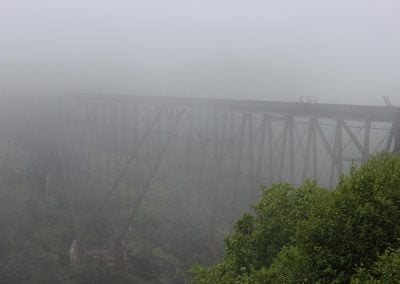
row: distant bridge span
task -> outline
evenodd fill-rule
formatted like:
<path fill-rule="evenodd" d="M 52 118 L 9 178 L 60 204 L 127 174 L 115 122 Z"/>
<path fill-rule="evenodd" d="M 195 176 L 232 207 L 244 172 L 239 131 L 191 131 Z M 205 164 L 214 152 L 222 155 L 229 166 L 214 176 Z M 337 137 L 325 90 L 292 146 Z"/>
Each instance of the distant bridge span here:
<path fill-rule="evenodd" d="M 282 182 L 299 184 L 306 178 L 310 178 L 329 186 L 333 186 L 341 174 L 348 168 L 348 164 L 365 161 L 369 155 L 382 150 L 399 151 L 400 147 L 399 127 L 400 121 L 400 108 L 389 106 L 369 106 L 259 101 L 218 99 L 155 97 L 105 96 L 81 96 L 64 102 L 64 112 L 68 114 L 71 131 L 82 131 L 87 139 L 80 143 L 87 143 L 82 149 L 82 157 L 87 157 L 96 146 L 101 147 L 101 139 L 108 140 L 107 135 L 113 136 L 115 151 L 126 156 L 130 150 L 122 148 L 134 145 L 141 136 L 146 137 L 142 147 L 150 148 L 151 155 L 140 154 L 141 159 L 152 158 L 159 150 L 148 145 L 157 141 L 161 146 L 163 138 L 168 138 L 169 146 L 158 159 L 166 159 L 174 153 L 173 160 L 182 159 L 188 162 L 201 162 L 202 166 L 196 172 L 199 178 L 209 172 L 213 175 L 220 175 L 232 174 L 235 178 L 234 185 L 244 180 L 267 184 Z M 186 164 L 185 169 L 190 170 L 192 165 Z M 179 144 L 178 153 L 172 151 Z M 112 133 L 107 132 L 106 128 L 112 128 Z M 197 158 L 195 153 L 202 149 Z M 96 141 L 92 146 L 90 141 Z M 89 136 L 95 135 L 96 139 Z"/>
<path fill-rule="evenodd" d="M 259 196 L 259 185 L 288 182 L 298 186 L 308 177 L 327 187 L 336 186 L 341 174 L 347 172 L 352 163 L 362 163 L 372 154 L 383 150 L 400 152 L 400 108 L 392 106 L 372 106 L 217 99 L 134 96 L 105 96 L 95 95 L 63 98 L 56 103 L 58 110 L 50 114 L 57 129 L 53 132 L 62 163 L 62 173 L 52 173 L 49 178 L 62 174 L 64 180 L 75 199 L 71 201 L 77 221 L 77 239 L 83 239 L 89 232 L 86 218 L 77 215 L 89 215 L 94 218 L 103 212 L 110 202 L 130 202 L 130 211 L 124 215 L 116 234 L 116 239 L 123 239 L 146 193 L 152 187 L 181 188 L 186 194 L 182 201 L 191 206 L 200 207 L 212 247 L 215 228 L 222 223 L 229 224 Z M 98 199 L 98 205 L 93 208 L 81 208 L 78 201 L 92 194 Z"/>

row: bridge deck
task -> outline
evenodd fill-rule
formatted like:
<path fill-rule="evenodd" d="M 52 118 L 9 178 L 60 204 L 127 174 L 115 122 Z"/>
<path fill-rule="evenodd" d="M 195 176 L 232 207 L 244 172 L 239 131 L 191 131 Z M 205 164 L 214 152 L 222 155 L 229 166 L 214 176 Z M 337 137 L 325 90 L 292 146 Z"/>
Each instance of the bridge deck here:
<path fill-rule="evenodd" d="M 223 109 L 244 112 L 264 112 L 284 114 L 299 116 L 314 116 L 320 118 L 339 119 L 359 121 L 392 122 L 400 120 L 400 107 L 388 106 L 349 105 L 343 104 L 322 104 L 320 103 L 312 104 L 297 102 L 284 102 L 256 100 L 213 99 L 209 98 L 170 97 L 156 96 L 142 96 L 88 95 L 80 96 L 75 98 L 82 99 L 105 101 L 126 102 L 141 104 L 165 105 L 181 107 L 200 108 L 206 108 Z"/>

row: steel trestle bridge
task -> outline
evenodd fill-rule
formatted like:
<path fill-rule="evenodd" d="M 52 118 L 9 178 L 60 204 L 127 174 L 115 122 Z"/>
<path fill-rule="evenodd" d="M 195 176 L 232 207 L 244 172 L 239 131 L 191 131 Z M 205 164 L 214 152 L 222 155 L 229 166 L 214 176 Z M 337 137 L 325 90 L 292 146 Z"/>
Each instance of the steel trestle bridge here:
<path fill-rule="evenodd" d="M 56 170 L 49 170 L 46 187 L 64 187 L 68 193 L 77 239 L 82 241 L 91 234 L 90 224 L 106 211 L 110 203 L 124 202 L 129 204 L 129 212 L 125 212 L 115 231 L 115 240 L 122 241 L 129 229 L 133 219 L 147 193 L 154 187 L 178 188 L 184 193 L 182 202 L 198 208 L 209 239 L 210 249 L 216 257 L 215 232 L 220 224 L 230 224 L 259 197 L 259 186 L 285 182 L 298 185 L 309 178 L 326 187 L 334 187 L 342 174 L 347 172 L 352 165 L 364 163 L 368 156 L 383 150 L 395 152 L 400 150 L 400 108 L 392 106 L 372 106 L 217 99 L 137 96 L 89 96 L 63 97 L 54 103 L 56 111 L 49 112 L 46 116 L 47 125 L 50 118 L 52 126 L 47 129 L 56 147 L 61 164 Z M 97 196 L 93 208 L 81 204 L 92 196 Z M 44 132 L 37 126 L 37 132 Z"/>

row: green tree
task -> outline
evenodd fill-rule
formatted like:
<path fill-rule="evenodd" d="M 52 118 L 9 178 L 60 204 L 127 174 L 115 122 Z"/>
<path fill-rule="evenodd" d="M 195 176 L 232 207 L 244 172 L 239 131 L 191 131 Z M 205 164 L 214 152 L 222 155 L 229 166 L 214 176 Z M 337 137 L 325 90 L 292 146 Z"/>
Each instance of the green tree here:
<path fill-rule="evenodd" d="M 319 273 L 319 278 L 325 281 L 341 283 L 349 281 L 356 267 L 361 264 L 368 267 L 376 261 L 377 256 L 385 251 L 388 247 L 399 248 L 400 226 L 400 155 L 381 154 L 373 157 L 361 167 L 352 169 L 349 175 L 343 177 L 336 190 L 332 192 L 333 202 L 327 205 L 327 213 L 323 216 L 313 216 L 304 222 L 297 234 L 297 241 L 314 260 L 315 268 Z"/>
<path fill-rule="evenodd" d="M 236 223 L 235 234 L 226 239 L 226 253 L 223 262 L 210 268 L 194 268 L 194 283 L 270 283 L 349 283 L 354 275 L 354 281 L 359 281 L 363 275 L 372 281 L 387 281 L 388 277 L 397 277 L 398 271 L 397 262 L 400 233 L 400 155 L 384 153 L 373 157 L 361 167 L 353 167 L 350 173 L 343 177 L 335 190 L 325 190 L 317 187 L 314 183 L 308 182 L 297 188 L 284 184 L 266 188 L 261 199 L 254 207 L 253 214 L 246 214 Z M 384 253 L 389 247 L 397 253 Z"/>
<path fill-rule="evenodd" d="M 389 284 L 400 283 L 400 249 L 395 250 L 391 249 L 387 249 L 383 254 L 379 256 L 378 260 L 374 263 L 370 269 L 367 269 L 363 267 L 358 268 L 356 273 L 353 277 L 351 283 L 354 284 L 358 284 L 365 283 L 369 284 L 387 283 Z"/>
<path fill-rule="evenodd" d="M 295 237 L 298 226 L 312 215 L 321 214 L 330 197 L 329 192 L 316 186 L 314 182 L 305 182 L 299 189 L 287 184 L 275 185 L 264 189 L 262 198 L 253 208 L 253 214 L 246 214 L 235 224 L 235 234 L 226 239 L 226 252 L 224 261 L 220 264 L 210 268 L 202 268 L 198 267 L 194 269 L 194 283 L 244 283 L 248 281 L 252 283 L 258 282 L 263 283 L 265 277 L 272 277 L 284 260 L 288 255 L 282 252 L 278 263 L 276 259 L 282 248 L 295 243 Z M 270 273 L 265 270 L 275 261 L 275 272 Z M 295 252 L 292 248 L 291 253 Z"/>

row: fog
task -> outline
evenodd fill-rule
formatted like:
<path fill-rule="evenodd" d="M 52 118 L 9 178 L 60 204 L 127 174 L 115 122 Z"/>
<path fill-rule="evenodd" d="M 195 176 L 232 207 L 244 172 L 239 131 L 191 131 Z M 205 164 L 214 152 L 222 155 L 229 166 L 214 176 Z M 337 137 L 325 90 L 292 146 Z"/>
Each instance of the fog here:
<path fill-rule="evenodd" d="M 43 1 L 0 0 L 0 94 L 110 94 L 153 95 L 296 101 L 302 96 L 316 96 L 319 102 L 328 103 L 371 104 L 385 105 L 382 96 L 388 96 L 394 104 L 400 105 L 400 54 L 400 2 L 394 0 L 332 1 L 311 0 L 257 1 L 184 1 L 172 0 L 168 1 L 76 0 Z"/>
<path fill-rule="evenodd" d="M 263 0 L 132 1 L 124 0 L 0 0 L 0 283 L 80 284 L 159 283 L 221 283 L 217 281 L 196 281 L 197 277 L 207 277 L 198 266 L 218 264 L 229 277 L 231 267 L 243 274 L 228 283 L 257 280 L 267 283 L 279 283 L 261 278 L 270 275 L 287 276 L 269 268 L 282 266 L 293 268 L 294 281 L 314 279 L 302 274 L 306 266 L 312 268 L 312 277 L 323 267 L 323 277 L 363 268 L 381 267 L 375 259 L 397 248 L 400 229 L 392 224 L 399 224 L 398 185 L 396 154 L 374 155 L 383 151 L 400 152 L 400 2 L 385 0 Z M 327 259 L 305 255 L 308 247 L 317 248 Z M 331 252 L 319 243 L 301 243 L 301 238 L 328 242 Z M 285 257 L 302 260 L 300 265 L 287 263 Z M 258 271 L 260 276 L 251 279 L 249 274 Z M 336 265 L 328 262 L 338 256 Z M 375 258 L 362 258 L 365 253 Z M 362 166 L 360 175 L 355 167 Z"/>

